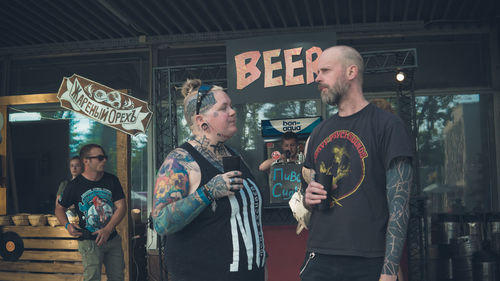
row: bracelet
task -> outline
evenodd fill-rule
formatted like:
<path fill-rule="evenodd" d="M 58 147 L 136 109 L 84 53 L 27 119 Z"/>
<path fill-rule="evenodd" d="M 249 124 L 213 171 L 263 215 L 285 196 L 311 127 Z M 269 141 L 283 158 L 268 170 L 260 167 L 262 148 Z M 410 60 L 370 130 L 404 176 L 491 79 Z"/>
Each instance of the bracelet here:
<path fill-rule="evenodd" d="M 204 193 L 206 197 L 211 201 L 209 202 L 213 202 L 215 201 L 215 197 L 214 199 L 212 192 L 205 186 L 202 186 L 203 193 Z"/>
<path fill-rule="evenodd" d="M 198 195 L 206 205 L 210 205 L 211 203 L 211 202 L 206 195 L 202 188 L 202 187 L 198 188 L 197 191 Z"/>
<path fill-rule="evenodd" d="M 65 225 L 66 230 L 67 228 L 70 223 L 71 222 L 67 222 Z"/>

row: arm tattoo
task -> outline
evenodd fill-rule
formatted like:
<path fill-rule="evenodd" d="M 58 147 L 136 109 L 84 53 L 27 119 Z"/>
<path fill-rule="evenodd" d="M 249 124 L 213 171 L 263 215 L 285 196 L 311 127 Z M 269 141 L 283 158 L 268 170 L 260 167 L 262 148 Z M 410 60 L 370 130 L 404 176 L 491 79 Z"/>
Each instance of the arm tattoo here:
<path fill-rule="evenodd" d="M 386 247 L 384 263 L 382 274 L 397 275 L 400 260 L 406 237 L 407 227 L 409 216 L 409 200 L 410 188 L 413 178 L 413 172 L 410 158 L 401 157 L 392 160 L 389 168 L 386 172 L 387 192 L 387 197 L 389 212 L 389 218 L 386 236 Z"/>
<path fill-rule="evenodd" d="M 196 192 L 189 195 L 189 183 L 188 170 L 194 171 L 199 170 L 192 157 L 183 149 L 174 149 L 167 157 L 158 172 L 154 190 L 154 196 L 152 216 L 155 229 L 160 235 L 170 234 L 180 230 L 188 224 L 206 208 L 207 206 Z"/>

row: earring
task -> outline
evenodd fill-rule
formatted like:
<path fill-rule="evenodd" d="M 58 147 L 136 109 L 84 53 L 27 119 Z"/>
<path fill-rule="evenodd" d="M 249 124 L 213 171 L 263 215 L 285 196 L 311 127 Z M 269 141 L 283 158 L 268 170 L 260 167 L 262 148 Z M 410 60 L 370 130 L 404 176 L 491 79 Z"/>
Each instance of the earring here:
<path fill-rule="evenodd" d="M 204 123 L 201 125 L 202 129 L 202 130 L 206 131 L 208 128 L 208 124 L 206 123 Z"/>

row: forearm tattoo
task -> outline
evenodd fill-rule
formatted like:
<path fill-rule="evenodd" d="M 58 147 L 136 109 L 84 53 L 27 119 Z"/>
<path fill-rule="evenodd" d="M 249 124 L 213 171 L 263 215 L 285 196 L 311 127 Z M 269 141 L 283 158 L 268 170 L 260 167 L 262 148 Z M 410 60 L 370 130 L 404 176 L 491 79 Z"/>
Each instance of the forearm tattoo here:
<path fill-rule="evenodd" d="M 170 234 L 180 230 L 188 224 L 206 208 L 207 206 L 196 192 L 189 195 L 189 183 L 188 170 L 199 171 L 198 167 L 195 163 L 193 158 L 184 150 L 178 148 L 169 154 L 162 165 L 157 175 L 154 191 L 154 196 L 152 216 L 155 230 L 161 235 Z"/>
<path fill-rule="evenodd" d="M 387 197 L 389 212 L 389 218 L 386 236 L 386 247 L 384 263 L 382 274 L 397 275 L 399 265 L 406 237 L 407 228 L 409 217 L 409 200 L 410 188 L 413 178 L 413 172 L 410 158 L 399 157 L 392 161 L 389 168 L 386 172 L 387 192 Z"/>

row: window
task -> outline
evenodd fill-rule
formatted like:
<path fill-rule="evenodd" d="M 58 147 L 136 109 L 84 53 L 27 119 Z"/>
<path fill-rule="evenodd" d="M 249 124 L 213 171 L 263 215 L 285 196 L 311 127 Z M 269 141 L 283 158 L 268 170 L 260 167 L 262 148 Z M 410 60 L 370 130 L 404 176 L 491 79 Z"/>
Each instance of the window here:
<path fill-rule="evenodd" d="M 492 124 L 492 96 L 483 94 L 471 94 L 469 95 L 426 96 L 416 97 L 418 137 L 417 143 L 420 159 L 420 184 L 428 199 L 427 205 L 429 213 L 491 212 L 494 208 L 494 187 L 490 172 L 494 165 L 494 146 L 491 137 L 493 131 Z"/>

